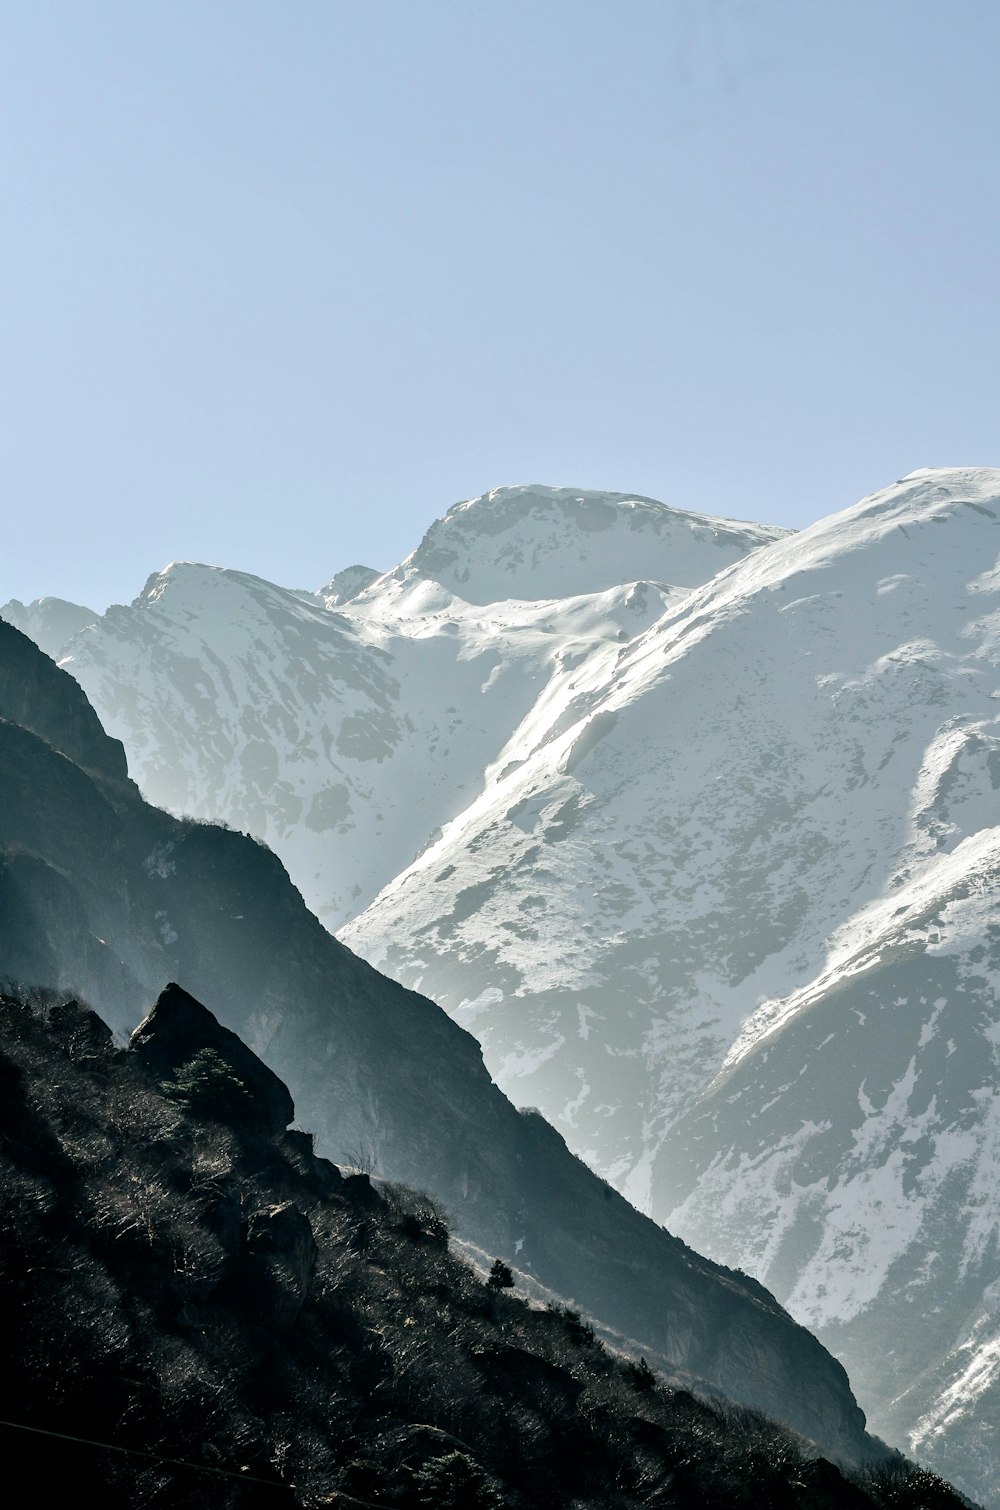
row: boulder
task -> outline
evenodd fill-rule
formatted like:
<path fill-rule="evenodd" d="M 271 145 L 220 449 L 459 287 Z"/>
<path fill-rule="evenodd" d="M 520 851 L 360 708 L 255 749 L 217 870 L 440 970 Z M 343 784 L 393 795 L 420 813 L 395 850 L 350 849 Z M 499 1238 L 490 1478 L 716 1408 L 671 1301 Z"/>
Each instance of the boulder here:
<path fill-rule="evenodd" d="M 128 1046 L 160 1083 L 175 1079 L 179 1070 L 204 1049 L 210 1049 L 220 1057 L 246 1091 L 252 1107 L 255 1126 L 264 1133 L 277 1136 L 294 1118 L 294 1103 L 286 1086 L 235 1034 L 220 1024 L 211 1011 L 175 983 L 170 983 L 161 993 L 153 1009 L 134 1031 Z"/>

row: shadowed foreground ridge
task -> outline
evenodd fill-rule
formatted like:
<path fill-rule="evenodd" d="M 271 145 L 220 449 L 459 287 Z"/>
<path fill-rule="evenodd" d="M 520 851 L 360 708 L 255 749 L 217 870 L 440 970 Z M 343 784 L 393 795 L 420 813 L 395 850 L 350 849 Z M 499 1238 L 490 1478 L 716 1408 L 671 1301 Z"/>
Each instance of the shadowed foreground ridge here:
<path fill-rule="evenodd" d="M 861 1414 L 842 1366 L 753 1279 L 705 1259 L 641 1214 L 581 1163 L 540 1115 L 518 1112 L 489 1079 L 477 1043 L 429 1000 L 386 979 L 340 944 L 310 914 L 274 854 L 240 833 L 177 819 L 148 805 L 124 776 L 119 746 L 88 725 L 89 708 L 77 685 L 13 628 L 0 622 L 0 663 L 18 667 L 18 675 L 0 679 L 0 979 L 48 987 L 88 1000 L 116 1030 L 128 1034 L 169 980 L 180 981 L 264 1059 L 290 1090 L 322 1153 L 354 1163 L 357 1152 L 382 1175 L 430 1190 L 451 1212 L 457 1236 L 516 1267 L 661 1365 L 790 1424 L 830 1456 L 856 1461 L 872 1451 Z M 36 695 L 27 702 L 17 691 L 21 674 L 35 677 Z"/>
<path fill-rule="evenodd" d="M 802 1441 L 753 1410 L 701 1399 L 606 1351 L 576 1311 L 533 1309 L 450 1254 L 444 1212 L 431 1198 L 343 1172 L 314 1154 L 310 1136 L 281 1127 L 293 1107 L 286 1088 L 210 1012 L 172 986 L 123 1051 L 94 1012 L 50 994 L 0 996 L 0 1242 L 0 1324 L 8 1341 L 0 1395 L 7 1468 L 21 1469 L 39 1503 L 59 1505 L 86 1488 L 100 1492 L 102 1506 L 246 1507 L 344 1505 L 542 1510 L 546 1507 L 739 1507 L 951 1510 L 962 1503 L 943 1482 L 894 1458 L 851 1483 Z"/>

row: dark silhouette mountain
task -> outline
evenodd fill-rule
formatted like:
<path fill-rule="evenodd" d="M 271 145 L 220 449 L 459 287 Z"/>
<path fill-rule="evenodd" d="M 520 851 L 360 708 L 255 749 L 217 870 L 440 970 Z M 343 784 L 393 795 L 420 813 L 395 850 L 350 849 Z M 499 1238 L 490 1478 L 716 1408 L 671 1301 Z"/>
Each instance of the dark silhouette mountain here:
<path fill-rule="evenodd" d="M 7 1476 L 44 1506 L 74 1503 L 84 1489 L 107 1510 L 150 1504 L 182 1510 L 331 1506 L 450 1510 L 614 1510 L 716 1507 L 720 1510 L 957 1510 L 961 1502 L 942 1481 L 892 1456 L 848 1479 L 793 1434 L 748 1408 L 702 1399 L 607 1351 L 578 1312 L 565 1307 L 539 1308 L 515 1294 L 501 1262 L 486 1282 L 449 1251 L 447 1224 L 431 1198 L 343 1172 L 315 1154 L 308 1134 L 284 1130 L 294 1105 L 282 1082 L 202 1005 L 172 984 L 123 1050 L 94 1012 L 51 994 L 0 996 L 0 1321 L 5 1341 L 0 1413 Z"/>
<path fill-rule="evenodd" d="M 146 805 L 127 778 L 120 745 L 104 736 L 80 688 L 15 629 L 0 623 L 0 979 L 48 986 L 83 996 L 121 1033 L 129 1032 L 169 980 L 179 980 L 259 1053 L 288 1086 L 324 1154 L 370 1165 L 389 1178 L 426 1187 L 447 1206 L 459 1237 L 515 1266 L 626 1338 L 652 1360 L 783 1420 L 833 1454 L 853 1459 L 869 1450 L 863 1420 L 842 1367 L 753 1280 L 702 1258 L 638 1212 L 578 1160 L 540 1115 L 516 1111 L 489 1079 L 477 1043 L 430 1001 L 380 976 L 329 935 L 307 910 L 275 855 L 253 840 L 224 828 L 180 820 Z"/>

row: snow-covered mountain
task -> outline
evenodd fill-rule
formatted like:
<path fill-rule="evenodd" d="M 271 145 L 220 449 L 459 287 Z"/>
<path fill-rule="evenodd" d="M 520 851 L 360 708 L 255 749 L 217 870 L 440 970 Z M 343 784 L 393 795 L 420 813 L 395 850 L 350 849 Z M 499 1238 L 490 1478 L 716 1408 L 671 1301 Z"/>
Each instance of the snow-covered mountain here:
<path fill-rule="evenodd" d="M 747 557 L 673 605 L 646 631 L 619 648 L 610 674 L 574 690 L 507 750 L 508 767 L 345 932 L 357 947 L 444 1000 L 481 1038 L 504 1080 L 557 1115 L 568 1136 L 642 1204 L 664 1215 L 673 1205 L 670 1168 L 656 1153 L 668 1128 L 721 1066 L 755 1007 L 809 984 L 839 938 L 852 942 L 858 917 L 882 897 L 901 895 L 962 840 L 1000 818 L 993 786 L 998 715 L 992 566 L 1000 546 L 995 476 L 917 476 L 848 511 Z"/>
<path fill-rule="evenodd" d="M 579 699 L 519 768 L 489 789 L 344 934 L 390 972 L 438 996 L 481 1038 L 500 1081 L 520 1099 L 538 1102 L 593 1164 L 697 1246 L 758 1273 L 843 1357 L 876 1421 L 995 1503 L 1000 1494 L 994 1433 L 1000 1399 L 998 1196 L 1000 1172 L 997 860 L 1000 846 L 1000 473 L 926 471 L 725 570 L 623 649 L 605 688 Z"/>
<path fill-rule="evenodd" d="M 922 471 L 799 534 L 689 515 L 625 495 L 503 489 L 452 509 L 399 568 L 373 581 L 353 574 L 315 595 L 285 591 L 235 572 L 175 565 L 71 641 L 66 662 L 129 753 L 132 772 L 153 800 L 259 832 L 277 849 L 313 907 L 372 963 L 443 1002 L 483 1043 L 488 1066 L 515 1100 L 538 1104 L 578 1151 L 642 1206 L 711 1254 L 755 1271 L 845 1359 L 875 1425 L 987 1500 L 1000 1498 L 1000 1455 L 988 1440 L 1000 1402 L 997 1063 L 1000 1052 L 996 892 L 1000 849 L 1000 472 Z"/>
<path fill-rule="evenodd" d="M 149 800 L 177 811 L 225 821 L 266 839 L 280 854 L 313 910 L 332 929 L 363 910 L 494 777 L 516 732 L 566 700 L 568 684 L 603 685 L 621 648 L 697 582 L 783 532 L 688 514 L 624 495 L 524 487 L 500 490 L 452 509 L 398 568 L 377 580 L 367 567 L 348 568 L 317 594 L 290 591 L 239 572 L 181 563 L 151 577 L 131 607 L 117 606 L 67 646 L 65 664 L 85 687 L 111 731 L 126 741 L 135 776 Z M 570 596 L 538 601 L 532 594 L 541 586 Z"/>

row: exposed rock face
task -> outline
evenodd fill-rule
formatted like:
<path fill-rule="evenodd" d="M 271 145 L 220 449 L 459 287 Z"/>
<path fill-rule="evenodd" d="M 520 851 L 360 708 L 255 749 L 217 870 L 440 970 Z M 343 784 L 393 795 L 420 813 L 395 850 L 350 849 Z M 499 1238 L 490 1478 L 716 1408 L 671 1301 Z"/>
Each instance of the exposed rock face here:
<path fill-rule="evenodd" d="M 452 1211 L 458 1231 L 487 1252 L 501 1255 L 636 1342 L 644 1352 L 787 1420 L 830 1452 L 850 1456 L 864 1450 L 863 1420 L 841 1367 L 751 1279 L 708 1263 L 640 1214 L 570 1154 L 561 1137 L 538 1116 L 520 1114 L 489 1080 L 476 1042 L 430 1002 L 379 975 L 332 938 L 307 911 L 276 857 L 241 834 L 175 819 L 142 803 L 131 785 L 88 774 L 36 735 L 8 722 L 0 724 L 0 853 L 7 865 L 0 900 L 1 975 L 11 973 L 3 959 L 15 959 L 25 981 L 52 983 L 91 1000 L 119 1031 L 128 1031 L 168 981 L 180 980 L 258 1051 L 294 1092 L 301 1117 L 315 1130 L 320 1150 L 349 1161 L 355 1149 L 370 1156 L 381 1173 L 430 1189 Z M 168 993 L 160 1048 L 167 1068 L 188 1057 L 193 1038 L 178 1031 L 186 1023 L 205 1033 L 205 1019 L 184 993 Z M 56 705 L 33 709 L 36 720 L 57 721 L 59 695 L 80 696 L 70 678 L 54 669 L 37 683 Z M 273 1123 L 291 1114 L 291 1105 L 264 1079 Z M 141 1052 L 158 1053 L 149 1022 L 138 1038 Z M 219 1053 L 236 1053 L 223 1034 Z"/>
<path fill-rule="evenodd" d="M 169 983 L 160 994 L 152 1010 L 131 1035 L 129 1047 L 159 1081 L 170 1080 L 200 1051 L 214 1051 L 231 1070 L 252 1101 L 254 1117 L 264 1132 L 274 1134 L 284 1130 L 294 1118 L 294 1105 L 286 1086 L 235 1034 L 220 1024 L 208 1010 L 175 983 Z"/>

